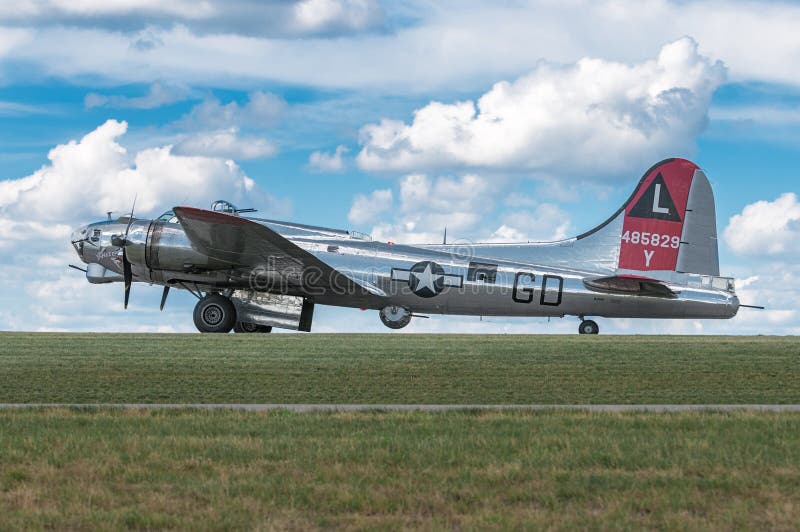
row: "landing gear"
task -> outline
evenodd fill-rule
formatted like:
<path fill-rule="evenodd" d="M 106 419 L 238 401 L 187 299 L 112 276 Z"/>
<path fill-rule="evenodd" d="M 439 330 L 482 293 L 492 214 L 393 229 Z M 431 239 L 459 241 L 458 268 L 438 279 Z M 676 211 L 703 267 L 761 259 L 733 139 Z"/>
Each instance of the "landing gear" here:
<path fill-rule="evenodd" d="M 193 316 L 195 325 L 200 332 L 207 333 L 228 333 L 233 329 L 236 323 L 236 310 L 230 299 L 219 294 L 210 294 L 199 300 L 195 307 Z"/>
<path fill-rule="evenodd" d="M 599 333 L 599 327 L 595 321 L 589 320 L 583 320 L 579 326 L 579 334 L 593 334 L 595 335 Z"/>
<path fill-rule="evenodd" d="M 386 306 L 378 312 L 381 320 L 384 325 L 392 329 L 400 329 L 408 325 L 412 317 L 412 314 L 410 310 L 404 307 L 396 306 Z"/>
<path fill-rule="evenodd" d="M 272 333 L 272 326 L 261 325 L 245 322 L 237 322 L 234 328 L 234 332 L 239 333 Z"/>

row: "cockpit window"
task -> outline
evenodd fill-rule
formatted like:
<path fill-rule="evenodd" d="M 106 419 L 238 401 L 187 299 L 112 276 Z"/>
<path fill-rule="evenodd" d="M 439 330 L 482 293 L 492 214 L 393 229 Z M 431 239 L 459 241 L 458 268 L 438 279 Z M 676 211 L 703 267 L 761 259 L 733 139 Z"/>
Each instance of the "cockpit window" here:
<path fill-rule="evenodd" d="M 178 223 L 178 220 L 173 211 L 169 210 L 171 211 L 167 211 L 160 216 L 159 216 L 158 220 L 167 223 Z"/>
<path fill-rule="evenodd" d="M 215 212 L 219 212 L 233 214 L 237 213 L 238 209 L 234 205 L 227 201 L 223 200 L 217 200 L 212 203 L 211 210 Z"/>

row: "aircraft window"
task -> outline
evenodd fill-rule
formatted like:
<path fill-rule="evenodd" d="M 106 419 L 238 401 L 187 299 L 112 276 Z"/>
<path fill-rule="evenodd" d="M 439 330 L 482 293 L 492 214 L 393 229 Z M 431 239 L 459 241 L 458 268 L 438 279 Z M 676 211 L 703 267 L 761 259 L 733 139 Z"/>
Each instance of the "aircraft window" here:
<path fill-rule="evenodd" d="M 173 211 L 170 210 L 159 216 L 157 220 L 160 221 L 167 223 L 174 224 L 180 223 L 179 222 L 177 218 L 174 214 Z"/>
<path fill-rule="evenodd" d="M 237 212 L 237 208 L 234 205 L 227 201 L 221 200 L 217 200 L 212 203 L 211 210 L 215 212 L 230 213 L 232 214 Z"/>
<path fill-rule="evenodd" d="M 467 279 L 469 281 L 483 282 L 489 284 L 494 284 L 496 281 L 498 264 L 475 262 L 474 261 L 469 263 Z"/>

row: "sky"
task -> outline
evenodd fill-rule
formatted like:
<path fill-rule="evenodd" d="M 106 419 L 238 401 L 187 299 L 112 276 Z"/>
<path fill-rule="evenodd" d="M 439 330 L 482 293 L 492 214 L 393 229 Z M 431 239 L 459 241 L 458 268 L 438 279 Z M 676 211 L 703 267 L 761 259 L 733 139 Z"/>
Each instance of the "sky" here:
<path fill-rule="evenodd" d="M 156 216 L 175 205 L 209 206 L 215 198 L 258 209 L 261 216 L 366 232 L 378 240 L 411 243 L 440 242 L 445 226 L 450 242 L 551 240 L 574 236 L 603 222 L 627 198 L 645 169 L 668 156 L 690 158 L 705 170 L 715 190 L 722 275 L 735 277 L 741 302 L 768 307 L 763 311 L 745 309 L 728 321 L 597 319 L 604 333 L 742 334 L 800 334 L 800 180 L 800 3 L 760 1 L 620 0 L 395 1 L 367 0 L 29 0 L 0 3 L 0 330 L 137 331 L 192 332 L 193 296 L 176 292 L 159 313 L 160 287 L 134 284 L 129 310 L 122 311 L 122 285 L 89 285 L 81 273 L 66 266 L 78 260 L 68 240 L 74 227 L 129 211 L 135 196 L 137 215 Z M 435 317 L 414 320 L 403 332 L 576 333 L 578 319 Z M 386 332 L 375 311 L 317 307 L 314 332 Z"/>

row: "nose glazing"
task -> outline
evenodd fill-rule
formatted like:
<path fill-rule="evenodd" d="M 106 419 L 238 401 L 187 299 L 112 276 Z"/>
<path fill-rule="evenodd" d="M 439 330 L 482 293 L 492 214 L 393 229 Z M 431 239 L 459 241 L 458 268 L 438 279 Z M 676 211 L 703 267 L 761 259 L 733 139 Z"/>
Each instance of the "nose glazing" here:
<path fill-rule="evenodd" d="M 77 253 L 80 258 L 83 258 L 83 250 L 85 241 L 88 236 L 88 226 L 82 226 L 72 232 L 71 239 L 72 244 Z"/>

